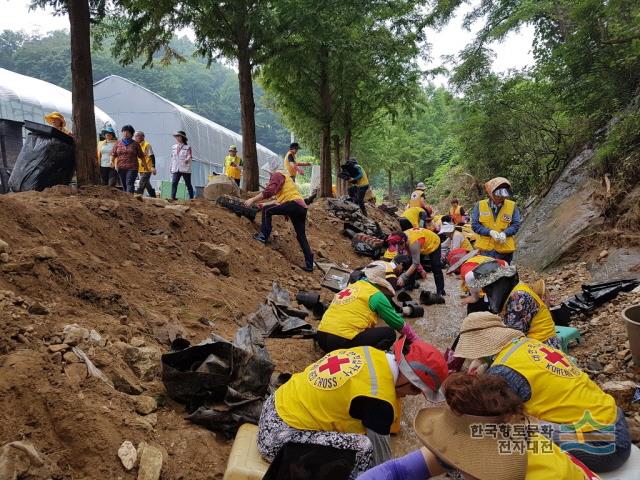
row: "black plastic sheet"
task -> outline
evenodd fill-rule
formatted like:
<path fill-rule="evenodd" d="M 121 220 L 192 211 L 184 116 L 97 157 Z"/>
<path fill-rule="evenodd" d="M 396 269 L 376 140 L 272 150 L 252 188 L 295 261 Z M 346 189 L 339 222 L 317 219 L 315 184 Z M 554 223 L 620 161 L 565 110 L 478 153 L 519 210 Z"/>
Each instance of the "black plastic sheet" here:
<path fill-rule="evenodd" d="M 356 451 L 348 449 L 340 449 L 328 446 L 296 443 L 287 443 L 278 453 L 262 480 L 348 480 L 355 465 Z"/>
<path fill-rule="evenodd" d="M 582 292 L 566 299 L 558 306 L 551 310 L 556 323 L 560 325 L 567 325 L 571 316 L 588 313 L 605 303 L 615 298 L 621 292 L 628 292 L 640 285 L 640 279 L 628 279 L 624 280 L 617 280 L 596 284 L 588 284 L 582 285 Z"/>

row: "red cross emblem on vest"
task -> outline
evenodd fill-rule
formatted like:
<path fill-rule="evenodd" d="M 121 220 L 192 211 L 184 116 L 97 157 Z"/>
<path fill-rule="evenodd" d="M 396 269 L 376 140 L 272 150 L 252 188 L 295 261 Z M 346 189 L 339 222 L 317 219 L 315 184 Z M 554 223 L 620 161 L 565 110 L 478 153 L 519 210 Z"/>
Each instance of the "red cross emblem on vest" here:
<path fill-rule="evenodd" d="M 327 362 L 319 366 L 319 372 L 324 372 L 322 371 L 328 370 L 331 375 L 336 374 L 342 370 L 342 364 L 350 364 L 350 359 L 346 358 L 341 358 L 337 356 L 332 356 L 327 359 Z"/>
<path fill-rule="evenodd" d="M 341 300 L 347 297 L 351 296 L 352 292 L 353 291 L 349 288 L 346 289 L 338 293 L 338 299 L 342 299 Z"/>
<path fill-rule="evenodd" d="M 547 348 L 540 348 L 539 351 L 545 354 L 545 359 L 551 363 L 555 364 L 560 362 L 563 366 L 567 367 L 571 366 L 567 362 L 562 354 L 558 352 L 548 350 Z"/>

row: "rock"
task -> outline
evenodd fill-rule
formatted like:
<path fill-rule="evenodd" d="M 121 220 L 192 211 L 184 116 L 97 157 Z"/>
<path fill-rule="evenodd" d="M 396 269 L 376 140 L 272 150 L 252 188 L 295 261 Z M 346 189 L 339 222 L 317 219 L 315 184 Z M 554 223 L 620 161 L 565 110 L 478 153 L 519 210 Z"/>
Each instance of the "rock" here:
<path fill-rule="evenodd" d="M 137 480 L 158 480 L 160 477 L 163 461 L 163 455 L 160 449 L 152 445 L 146 444 L 142 450 L 138 471 Z"/>
<path fill-rule="evenodd" d="M 32 467 L 34 466 L 39 467 L 44 465 L 44 459 L 34 446 L 30 442 L 24 441 L 15 441 L 6 444 L 0 448 L 0 480 L 15 480 L 25 478 L 28 472 L 30 477 L 35 477 Z"/>
<path fill-rule="evenodd" d="M 83 363 L 83 362 L 75 353 L 71 351 L 68 351 L 64 353 L 63 358 L 67 363 Z"/>
<path fill-rule="evenodd" d="M 55 250 L 51 247 L 47 246 L 41 246 L 34 250 L 34 256 L 37 260 L 42 261 L 53 259 L 57 258 L 57 254 Z"/>
<path fill-rule="evenodd" d="M 240 197 L 240 189 L 233 180 L 223 175 L 219 175 L 211 179 L 208 185 L 204 188 L 203 196 L 206 200 L 215 201 L 221 196 L 226 195 L 230 195 L 236 197 Z"/>
<path fill-rule="evenodd" d="M 625 348 L 626 349 L 620 350 L 622 351 L 617 352 L 616 356 L 620 359 L 625 359 L 625 358 L 630 352 L 630 350 Z"/>
<path fill-rule="evenodd" d="M 89 342 L 93 344 L 98 346 L 102 346 L 102 347 L 106 345 L 106 341 L 97 331 L 92 329 L 89 333 Z"/>
<path fill-rule="evenodd" d="M 128 441 L 124 441 L 118 450 L 118 456 L 123 466 L 127 470 L 131 470 L 135 466 L 137 459 L 137 451 L 135 447 L 132 442 Z"/>
<path fill-rule="evenodd" d="M 49 345 L 48 350 L 52 353 L 54 353 L 64 351 L 70 348 L 69 344 L 63 343 L 61 344 L 55 344 Z"/>
<path fill-rule="evenodd" d="M 26 262 L 18 263 L 12 262 L 10 263 L 1 264 L 0 269 L 3 272 L 11 272 L 19 274 L 22 273 L 27 273 L 33 270 L 34 266 L 34 262 Z"/>
<path fill-rule="evenodd" d="M 603 367 L 600 363 L 600 362 L 594 359 L 590 359 L 587 363 L 587 369 L 588 369 L 594 372 L 598 372 L 602 371 Z"/>
<path fill-rule="evenodd" d="M 142 197 L 143 202 L 145 202 L 150 204 L 156 207 L 163 208 L 169 205 L 168 201 L 165 199 L 154 197 L 148 197 L 144 196 L 146 197 Z"/>
<path fill-rule="evenodd" d="M 197 258 L 205 263 L 210 268 L 218 268 L 222 274 L 229 276 L 229 259 L 231 252 L 229 245 L 220 244 L 216 245 L 208 242 L 201 242 L 198 246 L 194 253 Z"/>
<path fill-rule="evenodd" d="M 86 366 L 84 363 L 71 363 L 64 368 L 64 372 L 67 377 L 72 384 L 78 385 L 87 378 L 88 374 Z"/>
<path fill-rule="evenodd" d="M 165 209 L 173 211 L 173 212 L 179 216 L 183 216 L 185 213 L 189 211 L 190 207 L 185 205 L 174 205 L 170 204 L 166 206 L 165 205 Z"/>
<path fill-rule="evenodd" d="M 138 243 L 132 242 L 130 245 L 130 249 L 134 251 L 139 252 L 141 251 L 141 247 Z"/>
<path fill-rule="evenodd" d="M 141 420 L 145 422 L 153 428 L 155 428 L 158 422 L 158 418 L 157 413 L 152 413 L 142 417 Z"/>
<path fill-rule="evenodd" d="M 599 254 L 599 259 L 602 259 L 608 256 L 609 254 L 608 250 L 602 250 Z"/>
<path fill-rule="evenodd" d="M 145 339 L 142 337 L 134 337 L 130 340 L 129 344 L 134 347 L 141 347 L 145 345 Z"/>
<path fill-rule="evenodd" d="M 157 410 L 157 405 L 156 400 L 152 397 L 145 395 L 139 395 L 135 401 L 135 408 L 136 412 L 142 415 L 147 415 Z"/>
<path fill-rule="evenodd" d="M 632 381 L 611 381 L 604 383 L 601 387 L 604 392 L 614 397 L 618 406 L 625 410 L 633 397 L 636 387 L 636 383 Z"/>
<path fill-rule="evenodd" d="M 48 308 L 41 304 L 36 302 L 37 303 L 32 304 L 28 309 L 29 314 L 40 315 L 45 315 L 49 314 L 49 312 Z"/>
<path fill-rule="evenodd" d="M 108 376 L 114 384 L 114 388 L 119 391 L 131 395 L 139 395 L 144 391 L 135 376 L 127 369 L 112 365 L 109 369 L 110 371 Z"/>
<path fill-rule="evenodd" d="M 0 254 L 0 263 L 9 263 L 10 259 L 9 254 L 5 252 L 4 252 Z"/>
<path fill-rule="evenodd" d="M 160 359 L 161 353 L 159 349 L 155 347 L 138 347 L 128 346 L 124 352 L 124 360 L 131 368 L 136 375 L 143 381 L 152 381 L 160 372 Z"/>
<path fill-rule="evenodd" d="M 85 328 L 81 327 L 76 324 L 71 324 L 65 326 L 63 330 L 64 336 L 64 343 L 73 346 L 77 345 L 88 339 L 89 339 L 89 331 Z"/>
<path fill-rule="evenodd" d="M 5 241 L 1 239 L 0 240 L 0 253 L 9 253 L 10 249 L 10 248 L 9 244 Z"/>
<path fill-rule="evenodd" d="M 603 372 L 606 374 L 611 374 L 615 373 L 618 369 L 617 365 L 614 363 L 609 363 L 604 367 Z"/>

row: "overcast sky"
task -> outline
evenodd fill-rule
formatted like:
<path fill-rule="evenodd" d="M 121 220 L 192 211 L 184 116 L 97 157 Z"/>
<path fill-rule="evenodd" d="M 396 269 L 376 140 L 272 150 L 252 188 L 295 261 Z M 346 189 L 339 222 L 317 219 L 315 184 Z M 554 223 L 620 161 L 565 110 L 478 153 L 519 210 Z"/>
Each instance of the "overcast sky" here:
<path fill-rule="evenodd" d="M 50 10 L 38 9 L 34 11 L 29 11 L 30 0 L 0 0 L 0 11 L 5 12 L 0 18 L 0 30 L 8 29 L 23 30 L 28 33 L 45 33 L 52 30 L 61 29 L 68 29 L 68 19 L 64 16 L 54 16 Z M 522 67 L 533 64 L 532 51 L 533 28 L 524 28 L 518 33 L 509 35 L 504 42 L 493 46 L 497 54 L 492 68 L 497 72 L 504 72 L 510 69 Z M 474 33 L 462 28 L 462 16 L 471 8 L 467 6 L 443 29 L 439 32 L 432 31 L 428 38 L 432 46 L 430 68 L 441 65 L 441 57 L 447 55 L 455 55 L 472 40 Z M 445 83 L 445 79 L 441 78 L 435 81 L 440 84 Z"/>

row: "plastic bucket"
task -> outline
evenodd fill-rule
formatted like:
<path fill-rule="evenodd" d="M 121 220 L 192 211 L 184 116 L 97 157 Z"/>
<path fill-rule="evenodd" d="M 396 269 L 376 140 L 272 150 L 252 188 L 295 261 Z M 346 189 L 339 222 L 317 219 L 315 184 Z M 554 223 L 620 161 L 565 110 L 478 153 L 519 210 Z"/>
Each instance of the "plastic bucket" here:
<path fill-rule="evenodd" d="M 310 309 L 312 309 L 319 303 L 320 299 L 320 294 L 316 292 L 310 292 L 302 291 L 297 293 L 296 297 L 296 301 L 300 304 Z"/>
<path fill-rule="evenodd" d="M 640 366 L 640 305 L 636 305 L 627 308 L 621 313 L 625 321 L 628 337 L 633 360 L 636 365 Z"/>

